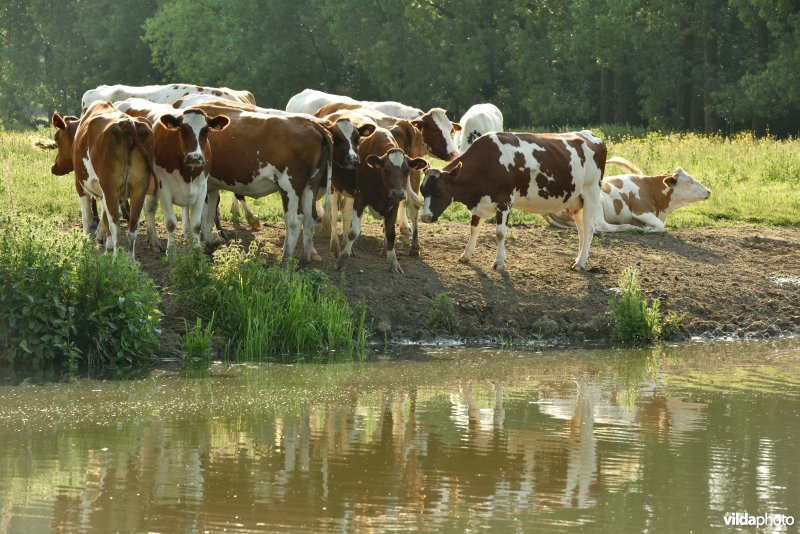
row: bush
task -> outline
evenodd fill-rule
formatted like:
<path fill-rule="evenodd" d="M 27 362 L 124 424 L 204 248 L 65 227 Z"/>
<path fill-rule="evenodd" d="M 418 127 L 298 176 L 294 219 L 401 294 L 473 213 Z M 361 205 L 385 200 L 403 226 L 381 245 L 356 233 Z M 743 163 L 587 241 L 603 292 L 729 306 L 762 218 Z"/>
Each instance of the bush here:
<path fill-rule="evenodd" d="M 452 332 L 458 326 L 459 320 L 454 307 L 448 296 L 444 293 L 439 293 L 429 300 L 429 310 L 427 323 L 429 327 L 435 330 L 440 331 Z"/>
<path fill-rule="evenodd" d="M 86 371 L 90 374 L 116 372 L 146 363 L 158 341 L 158 296 L 152 281 L 122 255 L 115 262 L 112 256 L 98 253 L 90 239 L 76 232 L 66 235 L 49 224 L 31 219 L 15 221 L 0 220 L 0 363 L 19 373 L 29 374 L 35 371 Z"/>
<path fill-rule="evenodd" d="M 199 315 L 208 318 L 215 312 L 217 332 L 226 337 L 229 356 L 237 360 L 271 358 L 286 360 L 316 359 L 338 353 L 347 358 L 364 355 L 364 344 L 368 334 L 364 326 L 365 311 L 354 311 L 341 291 L 330 283 L 324 274 L 313 270 L 298 271 L 292 261 L 280 266 L 268 266 L 256 243 L 246 250 L 237 242 L 216 250 L 212 264 L 205 256 L 185 247 L 176 247 L 169 257 L 170 274 L 180 301 Z"/>
<path fill-rule="evenodd" d="M 609 300 L 609 306 L 611 310 L 610 321 L 610 329 L 612 341 L 618 344 L 625 345 L 639 346 L 648 345 L 671 336 L 676 330 L 683 318 L 671 312 L 666 317 L 662 318 L 659 299 L 654 299 L 650 305 L 643 299 L 638 280 L 638 270 L 631 268 L 626 268 L 621 275 L 619 296 L 613 294 Z"/>

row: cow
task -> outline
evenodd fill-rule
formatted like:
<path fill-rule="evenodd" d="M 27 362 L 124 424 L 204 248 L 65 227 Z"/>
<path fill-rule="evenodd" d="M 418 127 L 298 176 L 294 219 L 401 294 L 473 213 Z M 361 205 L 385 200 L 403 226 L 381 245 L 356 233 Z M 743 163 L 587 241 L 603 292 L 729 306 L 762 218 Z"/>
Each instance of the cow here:
<path fill-rule="evenodd" d="M 512 207 L 544 215 L 570 209 L 577 225 L 579 237 L 579 252 L 570 268 L 584 270 L 587 262 L 597 214 L 600 209 L 600 185 L 605 167 L 607 150 L 604 143 L 587 130 L 565 134 L 516 134 L 504 132 L 489 133 L 480 137 L 460 156 L 440 170 L 427 170 L 421 189 L 424 200 L 422 222 L 434 222 L 453 201 L 463 202 L 472 214 L 470 239 L 459 261 L 469 262 L 474 251 L 483 218 L 496 216 L 497 254 L 492 269 L 503 270 L 506 262 L 505 241 L 509 213 Z"/>
<path fill-rule="evenodd" d="M 345 269 L 355 241 L 360 234 L 360 222 L 364 211 L 368 205 L 383 219 L 389 267 L 393 273 L 403 274 L 394 250 L 396 217 L 400 201 L 405 199 L 407 194 L 421 204 L 420 200 L 411 189 L 408 175 L 412 169 L 422 170 L 428 167 L 427 162 L 421 158 L 409 158 L 399 146 L 389 130 L 379 127 L 370 135 L 362 139 L 359 144 L 358 151 L 361 161 L 355 171 L 341 171 L 333 173 L 333 185 L 338 193 L 353 199 L 353 208 L 349 226 L 345 221 L 344 230 L 346 241 L 344 249 L 338 259 L 337 266 L 339 270 Z M 332 193 L 330 214 L 331 228 L 331 248 L 336 254 L 339 250 L 339 242 L 336 230 L 336 209 L 337 203 Z"/>
<path fill-rule="evenodd" d="M 640 231 L 651 233 L 665 232 L 664 222 L 668 215 L 675 210 L 692 203 L 710 198 L 711 191 L 679 167 L 671 173 L 658 175 L 648 176 L 630 162 L 620 157 L 612 157 L 606 163 L 616 163 L 632 173 L 605 177 L 601 185 L 602 216 L 596 223 L 596 231 L 605 232 Z M 570 228 L 570 219 L 561 213 L 545 216 L 546 220 L 555 227 Z"/>
<path fill-rule="evenodd" d="M 217 99 L 209 99 L 207 95 L 192 95 L 174 103 L 175 107 L 182 109 L 192 106 L 201 104 L 213 106 L 217 109 L 232 108 L 241 111 L 256 112 L 272 116 L 289 116 L 302 117 L 319 122 L 330 131 L 334 141 L 333 163 L 346 168 L 354 167 L 358 162 L 356 148 L 359 138 L 372 132 L 374 125 L 360 125 L 354 128 L 348 118 L 334 117 L 317 117 L 313 115 L 301 113 L 291 113 L 281 110 L 260 107 L 247 104 L 221 101 Z M 248 207 L 242 195 L 235 194 L 231 208 L 232 212 L 238 216 L 238 207 L 237 200 L 242 203 L 248 221 L 252 229 L 256 229 L 259 225 L 258 219 Z M 219 231 L 221 228 L 218 217 L 215 222 Z M 322 210 L 317 210 L 317 215 L 321 216 Z"/>
<path fill-rule="evenodd" d="M 129 243 L 131 260 L 135 259 L 135 245 L 140 213 L 148 191 L 154 192 L 156 178 L 154 168 L 154 143 L 153 132 L 145 120 L 128 116 L 119 111 L 109 102 L 95 102 L 80 119 L 72 116 L 62 117 L 56 113 L 52 119 L 52 125 L 57 128 L 55 139 L 58 148 L 55 161 L 51 168 L 52 174 L 60 176 L 74 171 L 76 190 L 81 204 L 83 231 L 87 236 L 90 232 L 91 214 L 89 195 L 101 198 L 104 206 L 103 226 L 98 231 L 98 238 L 104 233 L 106 237 L 105 250 L 117 251 L 120 231 L 118 210 L 120 198 L 130 196 L 131 208 L 129 222 Z"/>
<path fill-rule="evenodd" d="M 256 105 L 255 97 L 249 91 L 237 90 L 224 87 L 220 88 L 206 87 L 191 84 L 176 83 L 176 84 L 140 86 L 114 85 L 104 85 L 85 91 L 81 102 L 83 113 L 93 101 L 119 101 L 131 98 L 141 98 L 155 103 L 170 104 L 188 95 L 201 94 L 208 94 L 217 98 Z"/>
<path fill-rule="evenodd" d="M 174 246 L 174 234 L 176 226 L 176 218 L 172 205 L 176 204 L 184 208 L 182 219 L 185 239 L 191 235 L 193 244 L 199 245 L 202 214 L 206 198 L 208 175 L 207 170 L 211 165 L 212 157 L 208 135 L 210 131 L 220 131 L 227 127 L 229 120 L 223 113 L 210 118 L 202 109 L 177 110 L 167 104 L 157 104 L 142 99 L 132 98 L 114 104 L 118 109 L 132 116 L 144 118 L 152 127 L 155 146 L 155 170 L 158 181 L 158 197 L 161 202 L 168 234 L 167 252 Z M 156 202 L 149 202 L 146 208 L 153 215 L 146 218 L 149 223 L 154 220 Z"/>
<path fill-rule="evenodd" d="M 455 143 L 459 152 L 462 153 L 479 137 L 487 132 L 496 131 L 498 132 L 503 131 L 503 117 L 501 112 L 495 105 L 488 103 L 474 105 L 468 109 L 466 113 L 462 116 L 459 122 L 461 130 L 455 132 L 454 139 Z"/>
<path fill-rule="evenodd" d="M 424 114 L 423 110 L 394 101 L 359 101 L 347 96 L 332 94 L 313 89 L 306 89 L 289 99 L 285 110 L 289 112 L 315 114 L 322 106 L 334 103 L 350 104 L 362 107 L 366 107 L 386 114 L 395 117 L 407 119 L 415 119 Z"/>

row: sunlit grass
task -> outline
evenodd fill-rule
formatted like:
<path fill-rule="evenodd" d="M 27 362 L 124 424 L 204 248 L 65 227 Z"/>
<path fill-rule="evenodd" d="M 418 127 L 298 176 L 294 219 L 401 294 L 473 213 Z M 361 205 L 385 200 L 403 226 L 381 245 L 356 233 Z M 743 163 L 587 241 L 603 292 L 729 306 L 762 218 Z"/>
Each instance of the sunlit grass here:
<path fill-rule="evenodd" d="M 652 132 L 636 137 L 624 133 L 625 129 L 601 126 L 593 130 L 607 139 L 610 156 L 622 156 L 651 174 L 665 173 L 681 167 L 713 191 L 711 198 L 676 211 L 667 220 L 667 226 L 676 227 L 761 226 L 797 226 L 800 222 L 800 140 L 755 139 L 748 133 L 737 134 L 729 138 L 692 134 L 666 134 Z M 36 131 L 18 132 L 1 132 L 0 137 L 0 213 L 14 216 L 25 213 L 34 213 L 57 222 L 76 226 L 80 224 L 80 211 L 75 191 L 73 174 L 61 177 L 54 176 L 49 172 L 55 153 L 34 148 L 33 143 L 36 138 L 52 139 L 52 128 L 43 128 Z M 283 222 L 282 205 L 278 194 L 259 199 L 249 199 L 250 206 L 266 225 Z M 468 222 L 471 216 L 462 204 L 454 204 L 440 218 L 446 221 Z M 510 223 L 544 224 L 543 219 L 537 215 L 513 210 Z M 231 195 L 224 192 L 220 212 L 223 220 L 231 220 L 230 207 Z M 617 166 L 609 165 L 607 175 L 625 172 Z M 443 167 L 444 161 L 429 158 L 432 167 Z"/>

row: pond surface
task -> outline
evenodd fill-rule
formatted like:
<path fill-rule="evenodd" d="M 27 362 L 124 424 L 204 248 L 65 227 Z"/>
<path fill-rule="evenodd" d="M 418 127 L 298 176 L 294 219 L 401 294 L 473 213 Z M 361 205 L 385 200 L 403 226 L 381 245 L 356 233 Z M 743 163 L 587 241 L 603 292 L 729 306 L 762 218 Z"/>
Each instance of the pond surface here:
<path fill-rule="evenodd" d="M 786 341 L 692 344 L 647 351 L 421 349 L 369 363 L 328 365 L 249 365 L 214 368 L 211 379 L 186 380 L 164 370 L 143 381 L 107 382 L 84 380 L 69 384 L 0 386 L 0 532 L 326 532 L 401 531 L 464 532 L 488 529 L 499 532 L 705 532 L 711 530 L 754 532 L 754 527 L 725 527 L 726 513 L 800 515 L 800 341 Z M 796 532 L 796 525 L 759 530 Z"/>

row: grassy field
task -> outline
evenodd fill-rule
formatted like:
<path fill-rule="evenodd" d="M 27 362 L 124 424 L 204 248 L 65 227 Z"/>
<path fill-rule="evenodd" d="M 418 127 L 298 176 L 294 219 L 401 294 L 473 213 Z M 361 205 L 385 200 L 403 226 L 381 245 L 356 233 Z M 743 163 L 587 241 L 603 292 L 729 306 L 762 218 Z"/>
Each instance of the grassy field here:
<path fill-rule="evenodd" d="M 799 226 L 800 219 L 800 140 L 755 139 L 746 133 L 727 138 L 690 134 L 668 134 L 650 133 L 641 137 L 605 135 L 603 126 L 594 131 L 607 139 L 610 156 L 622 156 L 649 173 L 665 173 L 681 167 L 713 191 L 710 200 L 680 209 L 667 219 L 667 227 L 759 226 Z M 74 188 L 74 175 L 56 177 L 49 173 L 55 152 L 39 150 L 32 145 L 36 138 L 52 138 L 52 129 L 44 128 L 37 131 L 19 132 L 0 132 L 0 214 L 16 215 L 25 213 L 38 214 L 63 224 L 79 226 L 80 211 Z M 273 196 L 252 201 L 253 208 L 264 222 L 273 223 L 283 219 L 279 196 Z M 443 216 L 444 220 L 469 221 L 469 212 L 461 205 L 453 205 Z M 512 215 L 512 222 L 544 224 L 543 218 L 515 210 Z M 222 212 L 223 219 L 231 218 L 227 207 L 230 197 L 225 193 Z M 607 175 L 624 172 L 615 166 L 608 166 Z M 434 168 L 443 165 L 442 161 L 430 160 Z"/>

